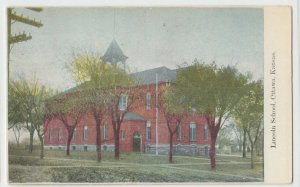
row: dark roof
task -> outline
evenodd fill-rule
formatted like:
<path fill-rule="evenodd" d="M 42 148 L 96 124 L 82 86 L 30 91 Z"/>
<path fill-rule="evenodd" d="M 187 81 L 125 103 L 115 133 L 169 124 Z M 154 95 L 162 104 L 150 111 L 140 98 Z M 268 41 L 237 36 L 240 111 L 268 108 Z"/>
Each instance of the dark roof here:
<path fill-rule="evenodd" d="M 156 82 L 156 73 L 158 76 L 158 82 L 174 82 L 176 79 L 176 73 L 177 73 L 176 69 L 174 70 L 172 70 L 164 66 L 160 67 L 143 71 L 131 74 L 134 76 L 139 80 L 141 84 L 151 84 Z"/>
<path fill-rule="evenodd" d="M 104 55 L 102 58 L 104 62 L 111 62 L 109 63 L 115 64 L 119 62 L 125 62 L 128 57 L 123 54 L 123 52 L 118 44 L 115 39 L 113 39 Z"/>
<path fill-rule="evenodd" d="M 144 117 L 136 113 L 132 112 L 127 112 L 124 117 L 124 120 L 128 120 L 141 121 L 145 121 Z"/>
<path fill-rule="evenodd" d="M 158 82 L 175 82 L 176 79 L 177 69 L 172 70 L 164 66 L 156 68 L 147 70 L 131 74 L 132 75 L 137 79 L 140 85 L 150 84 L 154 84 L 156 81 L 156 73 L 158 76 Z M 50 98 L 49 100 L 58 98 L 66 94 L 78 91 L 83 90 L 88 86 L 88 82 L 85 82 L 81 84 L 66 90 Z"/>

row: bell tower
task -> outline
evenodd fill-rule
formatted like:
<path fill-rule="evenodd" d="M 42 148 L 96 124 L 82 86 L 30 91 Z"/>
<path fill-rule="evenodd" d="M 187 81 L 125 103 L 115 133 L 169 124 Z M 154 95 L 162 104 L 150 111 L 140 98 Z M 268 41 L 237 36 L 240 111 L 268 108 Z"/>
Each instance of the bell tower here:
<path fill-rule="evenodd" d="M 128 57 L 125 55 L 118 44 L 115 39 L 116 15 L 116 11 L 114 8 L 113 14 L 114 12 L 113 19 L 113 39 L 105 53 L 102 59 L 105 63 L 111 63 L 112 65 L 116 65 L 116 66 L 120 64 L 121 62 L 123 65 L 124 69 L 126 68 L 126 64 L 125 63 Z"/>
<path fill-rule="evenodd" d="M 124 66 L 125 69 L 125 63 L 128 57 L 125 55 L 118 44 L 115 39 L 113 39 L 105 53 L 102 59 L 105 63 L 111 63 L 113 65 L 118 65 L 118 63 L 122 63 Z"/>

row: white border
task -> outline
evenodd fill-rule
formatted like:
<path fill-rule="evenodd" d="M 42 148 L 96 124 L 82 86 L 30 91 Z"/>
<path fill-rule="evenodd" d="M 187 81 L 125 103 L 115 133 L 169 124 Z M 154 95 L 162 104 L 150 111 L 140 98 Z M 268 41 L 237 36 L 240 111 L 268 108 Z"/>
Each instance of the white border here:
<path fill-rule="evenodd" d="M 20 0 L 1 0 L 0 5 L 1 12 L 0 17 L 0 42 L 1 40 L 0 49 L 0 161 L 1 168 L 0 173 L 1 176 L 0 181 L 0 186 L 29 186 L 27 185 L 8 185 L 7 180 L 8 173 L 7 162 L 8 164 L 7 155 L 7 140 L 6 136 L 7 130 L 7 83 L 6 46 L 6 7 L 11 6 L 82 6 L 134 6 L 138 7 L 143 6 L 216 6 L 253 6 L 276 5 L 287 5 L 293 7 L 293 96 L 293 139 L 294 137 L 293 144 L 293 167 L 293 183 L 284 185 L 271 185 L 274 186 L 300 186 L 299 180 L 300 176 L 299 170 L 300 162 L 299 164 L 300 156 L 299 152 L 300 140 L 300 127 L 299 129 L 300 121 L 300 101 L 299 97 L 300 93 L 299 70 L 300 70 L 299 61 L 299 44 L 300 42 L 298 37 L 299 29 L 299 2 L 296 0 L 205 0 L 201 1 L 197 0 L 166 0 L 164 1 L 154 0 L 89 0 L 25 0 L 27 1 Z M 33 185 L 36 186 L 53 186 L 51 185 Z M 261 186 L 252 184 L 246 186 Z M 221 186 L 219 185 L 208 185 L 211 186 Z M 65 185 L 54 185 L 57 186 L 67 186 Z M 89 185 L 81 185 L 84 186 L 91 186 Z"/>

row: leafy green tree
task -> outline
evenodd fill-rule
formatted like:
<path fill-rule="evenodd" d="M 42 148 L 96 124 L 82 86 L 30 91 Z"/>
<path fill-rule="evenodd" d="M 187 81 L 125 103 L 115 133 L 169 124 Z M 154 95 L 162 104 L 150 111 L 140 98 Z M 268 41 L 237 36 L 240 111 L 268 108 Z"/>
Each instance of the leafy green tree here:
<path fill-rule="evenodd" d="M 87 53 L 78 55 L 75 57 L 71 64 L 71 70 L 76 81 L 82 83 L 80 87 L 87 95 L 85 98 L 85 102 L 86 110 L 92 113 L 96 124 L 97 138 L 96 138 L 98 157 L 99 162 L 101 159 L 101 127 L 102 121 L 105 115 L 109 116 L 113 126 L 115 146 L 115 158 L 119 160 L 119 137 L 121 124 L 123 123 L 124 117 L 127 112 L 132 109 L 133 103 L 137 98 L 136 95 L 136 91 L 134 87 L 136 84 L 136 80 L 126 72 L 126 70 L 122 69 L 115 65 L 104 63 L 99 55 Z M 120 108 L 120 100 L 122 97 L 126 99 L 126 104 Z"/>
<path fill-rule="evenodd" d="M 168 129 L 169 133 L 169 162 L 172 163 L 173 161 L 173 137 L 176 133 L 182 124 L 183 119 L 187 116 L 189 109 L 189 108 L 186 101 L 185 103 L 185 98 L 183 94 L 181 94 L 177 88 L 176 84 L 167 87 L 160 99 L 159 103 L 164 115 Z"/>
<path fill-rule="evenodd" d="M 67 144 L 66 155 L 70 157 L 70 146 L 74 131 L 77 126 L 81 121 L 86 113 L 86 110 L 84 96 L 81 91 L 75 91 L 77 92 L 59 94 L 54 97 L 47 100 L 45 104 L 46 110 L 46 114 L 44 118 L 45 124 L 46 125 L 48 125 L 52 119 L 59 119 L 67 130 Z"/>
<path fill-rule="evenodd" d="M 8 120 L 10 125 L 14 125 L 24 123 L 26 128 L 29 132 L 30 136 L 29 148 L 29 152 L 32 153 L 33 149 L 33 138 L 35 130 L 35 129 L 32 123 L 32 113 L 34 106 L 34 97 L 37 86 L 36 82 L 31 83 L 27 81 L 24 79 L 20 79 L 19 81 L 11 80 L 9 81 L 8 94 Z"/>
<path fill-rule="evenodd" d="M 245 91 L 245 85 L 247 82 L 247 77 L 239 72 L 236 68 L 230 66 L 226 66 L 218 68 L 215 63 L 207 64 L 196 62 L 188 67 L 180 69 L 177 75 L 176 83 L 184 95 L 191 106 L 193 108 L 198 112 L 204 114 L 208 124 L 211 141 L 209 154 L 211 161 L 211 168 L 215 169 L 216 165 L 215 160 L 216 151 L 215 150 L 215 146 L 219 130 L 227 119 L 229 118 L 235 106 L 243 96 Z"/>
<path fill-rule="evenodd" d="M 99 163 L 102 159 L 101 148 L 101 125 L 104 117 L 107 113 L 107 97 L 109 94 L 106 89 L 107 89 L 109 84 L 107 81 L 109 73 L 111 69 L 107 64 L 103 63 L 102 59 L 98 55 L 92 54 L 81 54 L 76 56 L 71 63 L 71 68 L 75 81 L 81 83 L 81 91 L 85 93 L 84 102 L 85 102 L 86 110 L 89 112 L 91 112 L 96 124 L 96 131 L 97 159 Z"/>
<path fill-rule="evenodd" d="M 254 163 L 255 157 L 254 150 L 255 152 L 255 147 L 260 138 L 262 133 L 263 133 L 263 85 L 261 80 L 257 81 L 254 81 L 250 83 L 249 84 L 249 90 L 248 94 L 244 96 L 238 104 L 234 116 L 243 126 L 245 132 L 247 133 L 251 151 L 251 168 L 254 168 Z"/>
<path fill-rule="evenodd" d="M 40 140 L 41 146 L 41 159 L 43 156 L 43 137 L 41 131 L 43 128 L 43 117 L 45 113 L 43 104 L 44 100 L 51 95 L 51 92 L 38 82 L 38 80 L 28 81 L 24 78 L 19 80 L 10 80 L 9 83 L 8 112 L 9 128 L 24 124 L 26 128 L 30 133 L 30 137 L 29 152 L 32 153 L 33 149 L 33 139 L 34 133 L 36 130 Z"/>
<path fill-rule="evenodd" d="M 53 92 L 51 89 L 47 89 L 47 88 L 41 85 L 37 87 L 37 91 L 35 96 L 34 97 L 34 102 L 35 104 L 32 111 L 32 120 L 31 122 L 35 129 L 37 133 L 40 143 L 40 150 L 41 150 L 40 154 L 40 158 L 43 159 L 44 157 L 44 134 L 46 133 L 48 125 L 48 121 L 46 121 L 46 116 L 47 116 L 46 112 L 45 103 L 44 105 L 45 100 L 53 96 Z"/>

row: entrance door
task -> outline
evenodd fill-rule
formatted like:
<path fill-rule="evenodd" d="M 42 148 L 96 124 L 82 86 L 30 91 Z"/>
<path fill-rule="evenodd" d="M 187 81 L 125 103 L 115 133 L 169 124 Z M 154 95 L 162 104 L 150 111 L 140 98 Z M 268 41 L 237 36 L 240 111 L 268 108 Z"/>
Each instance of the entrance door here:
<path fill-rule="evenodd" d="M 141 136 L 140 132 L 135 132 L 133 135 L 133 151 L 136 152 L 140 152 L 141 142 Z"/>

